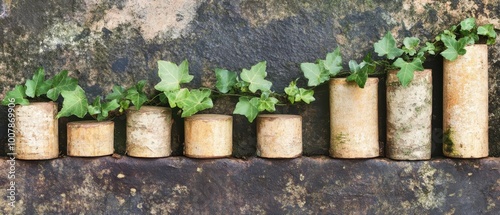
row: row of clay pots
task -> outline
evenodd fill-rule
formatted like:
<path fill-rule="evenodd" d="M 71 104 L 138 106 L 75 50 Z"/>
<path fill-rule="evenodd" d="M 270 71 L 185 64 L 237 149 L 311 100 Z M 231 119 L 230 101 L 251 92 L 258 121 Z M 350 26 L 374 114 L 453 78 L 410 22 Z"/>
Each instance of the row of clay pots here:
<path fill-rule="evenodd" d="M 487 49 L 486 45 L 466 46 L 467 54 L 452 62 L 444 60 L 444 137 L 443 149 L 445 156 L 457 158 L 478 158 L 488 156 L 488 80 Z M 387 80 L 387 157 L 398 160 L 422 160 L 431 159 L 432 75 L 431 69 L 420 72 L 416 72 L 413 81 L 406 87 L 401 86 L 394 71 L 389 72 Z M 354 83 L 346 82 L 344 78 L 330 79 L 330 127 L 331 132 L 330 155 L 335 158 L 370 158 L 379 156 L 378 111 L 378 78 L 369 78 L 364 88 L 360 88 Z M 48 159 L 58 157 L 57 104 L 50 102 L 16 107 L 16 151 L 18 159 Z M 162 107 L 145 107 L 138 111 L 132 108 L 127 111 L 127 154 L 136 157 L 165 157 L 171 154 L 170 142 L 172 121 L 170 109 Z M 198 158 L 210 158 L 227 157 L 232 154 L 232 116 L 212 114 L 198 114 L 185 119 L 185 143 L 184 154 L 189 157 Z M 268 114 L 257 116 L 257 155 L 266 158 L 292 158 L 302 155 L 302 117 L 297 115 Z M 113 122 L 80 121 L 67 123 L 68 155 L 85 157 L 109 155 L 113 153 Z"/>

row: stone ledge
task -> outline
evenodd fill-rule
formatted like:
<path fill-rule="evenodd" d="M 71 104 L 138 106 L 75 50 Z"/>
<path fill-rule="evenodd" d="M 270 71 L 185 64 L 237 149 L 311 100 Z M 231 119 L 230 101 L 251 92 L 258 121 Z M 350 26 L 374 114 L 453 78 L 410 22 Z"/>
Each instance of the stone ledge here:
<path fill-rule="evenodd" d="M 274 160 L 251 158 L 247 160 L 227 159 L 195 160 L 183 157 L 174 157 L 159 159 L 140 159 L 128 157 L 74 158 L 67 157 L 48 161 L 16 161 L 16 208 L 10 208 L 6 199 L 10 181 L 5 177 L 0 177 L 1 211 L 17 214 L 72 214 L 84 212 L 95 214 L 135 214 L 143 213 L 164 214 L 316 214 L 358 213 L 363 214 L 440 214 L 449 213 L 472 214 L 492 214 L 500 210 L 500 158 L 491 158 L 467 160 L 451 159 L 435 159 L 428 161 L 394 161 L 386 159 L 341 160 L 324 157 L 305 157 L 289 160 Z M 4 160 L 0 165 L 1 174 L 7 175 L 10 165 Z"/>

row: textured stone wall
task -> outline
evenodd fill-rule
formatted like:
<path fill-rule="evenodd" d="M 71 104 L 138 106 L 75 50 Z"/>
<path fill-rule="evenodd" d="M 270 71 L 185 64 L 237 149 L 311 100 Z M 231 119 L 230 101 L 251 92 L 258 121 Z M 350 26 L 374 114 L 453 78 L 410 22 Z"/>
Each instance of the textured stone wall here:
<path fill-rule="evenodd" d="M 154 85 L 159 81 L 156 75 L 156 61 L 161 59 L 177 62 L 188 59 L 190 63 L 191 73 L 196 75 L 191 87 L 213 87 L 215 83 L 214 68 L 221 67 L 239 71 L 263 60 L 268 61 L 268 77 L 275 83 L 273 90 L 281 92 L 289 81 L 302 76 L 298 63 L 316 60 L 337 47 L 341 48 L 345 64 L 351 59 L 360 60 L 364 54 L 371 51 L 373 43 L 386 31 L 390 31 L 399 39 L 411 35 L 426 39 L 432 39 L 437 33 L 468 16 L 475 16 L 480 23 L 492 23 L 500 29 L 500 2 L 496 0 L 432 1 L 425 0 L 371 1 L 335 1 L 231 0 L 200 1 L 172 0 L 163 1 L 119 0 L 100 1 L 94 0 L 49 0 L 45 1 L 3 0 L 0 9 L 0 99 L 16 84 L 31 76 L 36 67 L 43 65 L 50 76 L 63 69 L 69 69 L 71 76 L 78 78 L 90 97 L 108 93 L 114 84 L 128 86 L 141 79 L 148 79 L 148 89 L 151 93 Z M 329 133 L 327 87 L 318 87 L 313 105 L 300 105 L 280 108 L 277 112 L 301 114 L 304 120 L 304 154 L 309 155 L 324 155 L 328 153 Z M 496 81 L 500 78 L 500 43 L 489 48 L 490 136 L 490 155 L 500 157 L 500 92 Z M 235 116 L 234 153 L 236 157 L 246 157 L 255 155 L 255 124 L 249 124 L 242 116 Z M 433 155 L 440 155 L 441 97 L 441 57 L 428 59 L 427 66 L 435 70 L 434 115 L 435 141 Z M 182 121 L 177 115 L 173 130 L 174 155 L 181 154 L 183 126 Z M 220 99 L 215 101 L 215 108 L 205 112 L 230 114 L 236 101 L 232 99 Z M 116 135 L 117 152 L 123 153 L 124 137 L 123 117 L 116 119 L 118 125 Z M 4 143 L 6 118 L 5 109 L 0 110 L 0 138 Z M 381 125 L 381 143 L 385 141 L 385 116 L 382 98 L 380 119 Z M 61 143 L 64 150 L 64 123 L 74 118 L 61 120 Z M 383 98 L 383 83 L 380 92 Z"/>
<path fill-rule="evenodd" d="M 180 157 L 161 159 L 140 159 L 125 157 L 119 159 L 106 157 L 97 159 L 77 158 L 62 158 L 48 161 L 16 163 L 16 209 L 7 205 L 7 190 L 9 180 L 0 176 L 0 209 L 3 214 L 382 214 L 497 214 L 500 209 L 500 159 L 494 158 L 461 160 L 441 159 L 419 162 L 396 162 L 384 159 L 352 160 L 341 160 L 324 157 L 306 157 L 298 159 L 273 160 L 254 158 L 248 160 L 234 159 L 219 159 L 197 160 Z M 7 172 L 8 162 L 0 162 L 0 172 Z"/>

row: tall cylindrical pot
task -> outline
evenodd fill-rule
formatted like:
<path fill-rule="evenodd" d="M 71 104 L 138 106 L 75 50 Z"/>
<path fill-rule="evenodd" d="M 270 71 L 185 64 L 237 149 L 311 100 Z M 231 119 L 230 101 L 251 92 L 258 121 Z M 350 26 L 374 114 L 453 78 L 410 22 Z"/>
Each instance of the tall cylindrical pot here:
<path fill-rule="evenodd" d="M 186 118 L 184 123 L 185 131 L 185 138 L 184 155 L 193 158 L 218 158 L 231 156 L 232 152 L 232 127 L 233 125 L 232 116 L 216 114 L 198 114 Z"/>
<path fill-rule="evenodd" d="M 58 108 L 56 103 L 52 102 L 33 102 L 28 105 L 18 105 L 14 108 L 15 116 L 14 130 L 15 138 L 15 151 L 17 159 L 30 160 L 40 160 L 57 158 L 59 156 L 58 133 L 58 121 L 56 117 Z"/>
<path fill-rule="evenodd" d="M 113 154 L 114 150 L 114 122 L 110 121 L 103 121 L 99 122 L 97 121 L 92 120 L 88 121 L 84 121 L 70 122 L 67 125 L 67 152 L 68 156 L 85 157 L 93 157 L 109 155 Z"/>
<path fill-rule="evenodd" d="M 302 153 L 302 117 L 299 115 L 275 114 L 262 114 L 257 117 L 257 155 L 266 158 L 292 158 L 299 157 Z"/>
<path fill-rule="evenodd" d="M 343 78 L 335 78 L 330 80 L 329 84 L 330 88 L 330 129 L 331 133 L 330 148 L 330 155 L 335 158 L 370 158 L 379 156 L 378 112 L 378 78 L 368 78 L 364 88 L 360 88 L 355 82 L 348 82 Z"/>
<path fill-rule="evenodd" d="M 126 113 L 127 119 L 127 131 L 126 138 L 127 136 L 126 144 L 127 154 L 134 157 L 153 158 L 170 156 L 171 152 L 171 138 L 172 114 L 170 108 L 153 106 L 142 106 L 139 111 L 134 107 L 129 108 Z"/>
<path fill-rule="evenodd" d="M 386 84 L 387 112 L 387 134 L 386 157 L 397 160 L 426 160 L 431 158 L 432 128 L 432 70 L 427 69 L 423 71 L 415 71 L 413 80 L 406 87 L 402 86 L 397 76 L 397 71 L 389 71 Z"/>
<path fill-rule="evenodd" d="M 466 54 L 458 57 L 455 61 L 444 60 L 443 67 L 443 89 L 443 103 L 444 107 L 443 112 L 443 124 L 444 134 L 443 151 L 445 156 L 456 158 L 480 158 L 488 156 L 488 52 L 487 45 L 474 45 L 466 47 Z"/>

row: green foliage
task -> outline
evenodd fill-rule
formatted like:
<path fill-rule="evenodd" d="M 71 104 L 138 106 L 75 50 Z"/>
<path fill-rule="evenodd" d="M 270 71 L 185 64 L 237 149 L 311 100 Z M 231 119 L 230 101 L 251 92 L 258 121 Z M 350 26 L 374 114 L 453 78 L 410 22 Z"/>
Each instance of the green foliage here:
<path fill-rule="evenodd" d="M 285 92 L 290 103 L 293 104 L 297 102 L 303 101 L 304 103 L 309 104 L 313 101 L 315 101 L 314 95 L 314 91 L 312 89 L 308 89 L 300 88 L 296 86 L 296 81 L 291 81 L 293 82 L 290 82 L 289 86 L 284 89 Z"/>
<path fill-rule="evenodd" d="M 89 104 L 87 107 L 88 113 L 93 116 L 99 121 L 102 121 L 108 119 L 110 111 L 114 111 L 120 107 L 120 105 L 117 100 L 118 99 L 113 99 L 110 101 L 106 101 L 108 102 L 101 103 L 101 97 L 97 96 L 92 104 Z"/>
<path fill-rule="evenodd" d="M 251 92 L 254 93 L 258 90 L 262 91 L 262 92 L 266 91 L 270 91 L 272 84 L 270 81 L 264 79 L 267 75 L 266 68 L 266 61 L 264 61 L 252 66 L 250 70 L 244 69 L 240 75 L 241 79 L 246 82 L 249 83 L 248 87 Z"/>
<path fill-rule="evenodd" d="M 158 74 L 161 80 L 154 88 L 161 91 L 163 95 L 160 95 L 160 100 L 164 102 L 167 100 L 171 108 L 179 107 L 182 111 L 181 117 L 188 117 L 200 111 L 214 107 L 210 97 L 211 91 L 207 89 L 199 90 L 190 90 L 186 88 L 181 88 L 179 84 L 188 83 L 193 79 L 193 75 L 189 75 L 188 62 L 189 61 L 185 60 L 178 66 L 170 61 L 158 61 L 158 68 L 159 66 Z M 143 102 L 145 98 L 135 94 L 136 92 L 132 89 L 130 98 L 132 102 Z M 136 89 L 142 89 L 141 85 L 137 85 Z M 230 87 L 228 85 L 224 87 Z"/>
<path fill-rule="evenodd" d="M 65 90 L 70 91 L 75 89 L 77 85 L 77 80 L 72 78 L 68 77 L 68 71 L 64 70 L 57 74 L 51 79 L 45 80 L 45 73 L 44 69 L 40 66 L 35 72 L 32 79 L 27 80 L 24 86 L 20 85 L 16 85 L 14 89 L 10 92 L 8 92 L 6 96 L 2 102 L 2 104 L 8 104 L 8 100 L 11 98 L 15 98 L 15 104 L 28 105 L 30 101 L 26 98 L 37 99 L 49 99 L 55 101 L 59 98 L 61 91 Z"/>
<path fill-rule="evenodd" d="M 238 81 L 237 78 L 237 73 L 222 69 L 215 69 L 216 77 L 217 81 L 216 86 L 217 90 L 221 92 L 222 93 L 227 93 L 232 90 Z"/>
<path fill-rule="evenodd" d="M 497 34 L 496 33 L 493 24 L 485 24 L 487 25 L 480 26 L 478 27 L 477 32 L 478 35 L 482 35 L 487 37 L 487 45 L 491 45 L 495 44 Z"/>
<path fill-rule="evenodd" d="M 125 98 L 131 101 L 131 103 L 135 106 L 136 110 L 139 110 L 142 106 L 142 105 L 148 101 L 148 97 L 147 96 L 143 91 L 146 81 L 144 80 L 142 80 L 130 88 L 128 89 L 127 89 Z"/>
<path fill-rule="evenodd" d="M 185 97 L 177 103 L 179 107 L 181 107 L 183 111 L 181 117 L 186 117 L 191 116 L 200 111 L 211 108 L 213 107 L 213 103 L 210 97 L 211 93 L 211 91 L 207 89 L 193 89 L 195 90 L 188 91 L 187 96 Z"/>
<path fill-rule="evenodd" d="M 247 118 L 249 122 L 253 122 L 259 112 L 258 105 L 259 107 L 259 98 L 255 97 L 251 98 L 252 97 L 243 96 L 239 98 L 239 102 L 237 103 L 235 108 L 233 112 L 233 114 L 238 114 L 243 115 Z"/>
<path fill-rule="evenodd" d="M 300 67 L 305 76 L 308 80 L 308 86 L 317 86 L 327 81 L 332 77 L 335 77 L 342 69 L 342 59 L 339 48 L 336 48 L 334 52 L 328 53 L 325 60 L 318 60 L 317 63 L 301 63 Z"/>
<path fill-rule="evenodd" d="M 443 35 L 441 36 L 441 40 L 447 49 L 442 52 L 441 51 L 441 55 L 448 60 L 453 61 L 460 55 L 464 55 L 466 52 L 465 47 L 467 42 L 467 38 L 462 38 L 457 41 L 456 38 L 447 35 Z"/>
<path fill-rule="evenodd" d="M 424 69 L 421 60 L 417 58 L 415 59 L 411 62 L 407 62 L 402 59 L 403 58 L 399 58 L 392 64 L 395 66 L 400 68 L 400 69 L 397 74 L 397 76 L 402 86 L 406 87 L 413 79 L 414 75 L 414 71 L 423 71 Z"/>
<path fill-rule="evenodd" d="M 374 47 L 375 51 L 380 57 L 385 56 L 389 59 L 393 59 L 400 56 L 404 53 L 404 51 L 396 46 L 396 41 L 390 32 L 387 32 L 385 36 L 380 40 L 374 44 Z"/>
<path fill-rule="evenodd" d="M 62 91 L 61 94 L 64 99 L 62 108 L 59 112 L 57 116 L 57 118 L 69 116 L 74 115 L 80 118 L 82 118 L 87 114 L 88 102 L 85 92 L 80 86 L 77 86 L 74 90 L 70 91 Z"/>
<path fill-rule="evenodd" d="M 26 105 L 30 104 L 29 103 L 28 99 L 26 99 L 26 95 L 25 90 L 26 92 L 26 87 L 21 85 L 16 85 L 14 89 L 8 92 L 7 92 L 6 96 L 2 101 L 2 105 L 7 105 L 9 104 L 11 99 L 14 99 L 14 104 Z"/>
<path fill-rule="evenodd" d="M 195 77 L 188 74 L 188 63 L 186 59 L 178 66 L 172 62 L 159 60 L 158 63 L 158 75 L 162 81 L 156 85 L 155 84 L 155 89 L 165 92 L 172 91 L 180 89 L 180 84 L 184 83 L 188 83 Z"/>
<path fill-rule="evenodd" d="M 365 85 L 369 75 L 375 72 L 376 66 L 375 62 L 371 59 L 371 55 L 367 55 L 360 64 L 353 60 L 349 61 L 349 66 L 351 74 L 347 77 L 346 81 L 353 81 L 357 83 L 357 84 L 360 88 L 364 88 Z"/>

